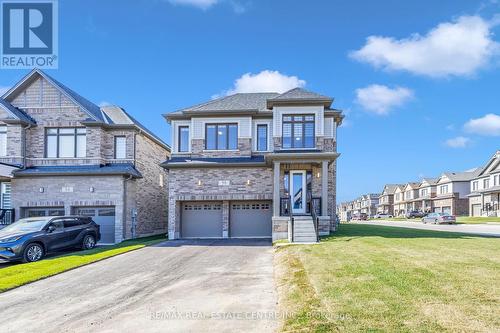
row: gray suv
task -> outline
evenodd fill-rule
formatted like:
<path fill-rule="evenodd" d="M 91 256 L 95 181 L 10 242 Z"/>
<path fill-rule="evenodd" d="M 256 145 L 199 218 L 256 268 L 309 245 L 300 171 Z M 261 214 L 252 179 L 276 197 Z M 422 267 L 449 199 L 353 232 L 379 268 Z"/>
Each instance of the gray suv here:
<path fill-rule="evenodd" d="M 100 227 L 90 217 L 74 216 L 60 216 L 56 217 L 38 217 L 24 218 L 0 230 L 0 259 L 12 261 L 34 262 L 43 258 L 47 253 L 68 248 L 78 247 L 85 250 L 94 248 L 96 244 L 100 239 Z"/>

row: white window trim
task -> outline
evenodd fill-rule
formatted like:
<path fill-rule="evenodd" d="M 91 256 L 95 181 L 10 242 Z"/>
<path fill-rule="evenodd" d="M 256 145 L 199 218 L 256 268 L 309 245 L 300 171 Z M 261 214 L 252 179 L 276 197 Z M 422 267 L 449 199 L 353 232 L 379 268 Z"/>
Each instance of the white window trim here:
<path fill-rule="evenodd" d="M 272 143 L 273 138 L 271 136 L 271 131 L 272 121 L 270 120 L 254 120 L 253 123 L 253 142 L 252 147 L 253 145 L 253 151 L 258 152 L 268 152 L 272 151 L 273 144 Z M 263 151 L 258 150 L 257 146 L 258 142 L 257 129 L 258 125 L 267 125 L 267 150 Z"/>
<path fill-rule="evenodd" d="M 191 121 L 187 120 L 188 121 L 177 121 L 173 122 L 173 130 L 171 134 L 171 138 L 172 138 L 171 142 L 173 142 L 174 146 L 174 154 L 190 154 L 192 150 L 191 144 L 192 142 L 192 130 Z M 186 152 L 180 152 L 179 149 L 179 141 L 178 143 L 179 135 L 178 137 L 179 131 L 179 127 L 188 127 L 189 131 L 188 146 L 188 151 Z"/>

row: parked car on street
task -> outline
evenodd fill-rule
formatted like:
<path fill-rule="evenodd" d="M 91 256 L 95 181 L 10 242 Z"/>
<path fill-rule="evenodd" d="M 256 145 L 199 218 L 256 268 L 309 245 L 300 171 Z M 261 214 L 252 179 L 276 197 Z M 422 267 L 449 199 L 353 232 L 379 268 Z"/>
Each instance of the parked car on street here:
<path fill-rule="evenodd" d="M 423 224 L 430 223 L 439 224 L 446 223 L 451 224 L 456 223 L 456 219 L 455 216 L 445 213 L 429 213 L 429 214 L 423 217 L 422 220 Z"/>
<path fill-rule="evenodd" d="M 422 218 L 427 215 L 423 212 L 418 210 L 412 210 L 414 211 L 410 211 L 405 214 L 405 217 L 409 219 L 416 218 Z"/>
<path fill-rule="evenodd" d="M 38 217 L 24 218 L 0 230 L 0 259 L 11 261 L 35 262 L 43 258 L 47 253 L 68 248 L 77 247 L 85 250 L 94 248 L 101 236 L 100 232 L 100 228 L 90 217 L 74 216 L 61 216 L 55 217 Z"/>
<path fill-rule="evenodd" d="M 374 218 L 377 219 L 392 218 L 393 216 L 394 215 L 383 213 L 378 213 L 374 215 Z"/>
<path fill-rule="evenodd" d="M 352 220 L 359 220 L 359 221 L 363 220 L 367 220 L 368 218 L 367 214 L 365 213 L 359 213 L 361 214 L 356 214 L 352 216 Z"/>

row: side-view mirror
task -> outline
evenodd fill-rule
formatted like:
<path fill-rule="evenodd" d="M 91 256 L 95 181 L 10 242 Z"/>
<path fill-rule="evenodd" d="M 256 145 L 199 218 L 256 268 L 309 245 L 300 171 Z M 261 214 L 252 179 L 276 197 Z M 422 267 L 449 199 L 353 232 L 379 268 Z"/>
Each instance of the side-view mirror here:
<path fill-rule="evenodd" d="M 54 232 L 56 229 L 57 228 L 53 225 L 49 225 L 47 231 L 50 233 Z"/>

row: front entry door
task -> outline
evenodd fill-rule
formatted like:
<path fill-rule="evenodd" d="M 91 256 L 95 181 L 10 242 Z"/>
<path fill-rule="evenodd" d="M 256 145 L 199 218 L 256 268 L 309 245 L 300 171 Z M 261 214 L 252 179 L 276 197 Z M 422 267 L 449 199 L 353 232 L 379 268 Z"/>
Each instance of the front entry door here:
<path fill-rule="evenodd" d="M 290 171 L 290 186 L 292 198 L 292 212 L 295 214 L 304 214 L 306 211 L 306 171 Z"/>

